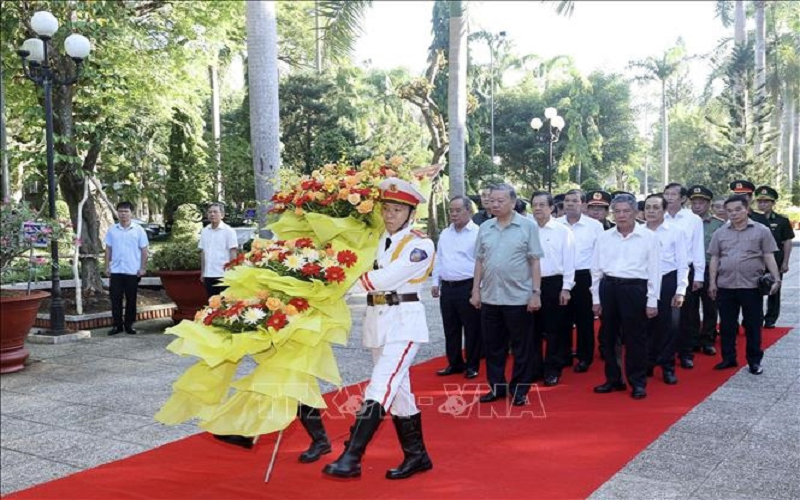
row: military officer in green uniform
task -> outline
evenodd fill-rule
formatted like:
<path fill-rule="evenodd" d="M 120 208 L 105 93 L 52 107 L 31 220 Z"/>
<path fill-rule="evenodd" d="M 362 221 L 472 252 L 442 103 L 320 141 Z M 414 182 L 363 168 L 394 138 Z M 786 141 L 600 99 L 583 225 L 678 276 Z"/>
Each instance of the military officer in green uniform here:
<path fill-rule="evenodd" d="M 774 255 L 782 277 L 788 270 L 794 232 L 788 218 L 773 211 L 775 203 L 778 198 L 778 192 L 770 186 L 762 185 L 755 189 L 755 197 L 760 213 L 751 213 L 751 219 L 763 224 L 769 228 L 774 238 L 778 248 Z M 780 287 L 775 294 L 768 296 L 766 312 L 764 316 L 764 328 L 774 328 L 780 313 Z"/>
<path fill-rule="evenodd" d="M 694 341 L 693 347 L 695 351 L 701 351 L 707 355 L 716 355 L 714 344 L 717 333 L 716 329 L 718 316 L 716 302 L 709 297 L 707 292 L 709 281 L 709 270 L 710 256 L 708 249 L 713 233 L 724 224 L 724 221 L 716 217 L 711 211 L 712 201 L 714 197 L 713 192 L 705 186 L 695 185 L 689 188 L 689 198 L 692 212 L 701 218 L 703 225 L 705 257 L 706 264 L 702 288 L 687 293 L 691 293 L 693 300 L 689 309 L 689 324 Z M 699 312 L 701 303 L 703 312 L 702 325 Z"/>

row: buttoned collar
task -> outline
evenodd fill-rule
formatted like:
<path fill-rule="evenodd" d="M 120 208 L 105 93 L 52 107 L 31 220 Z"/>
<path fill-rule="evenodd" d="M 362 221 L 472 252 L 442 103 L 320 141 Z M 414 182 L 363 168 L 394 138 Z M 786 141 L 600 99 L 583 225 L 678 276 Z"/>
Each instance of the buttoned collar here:
<path fill-rule="evenodd" d="M 642 224 L 635 224 L 632 232 L 625 236 L 619 231 L 619 227 L 618 225 L 613 228 L 612 234 L 616 237 L 620 239 L 627 239 L 633 236 L 642 236 L 645 234 L 644 231 L 651 231 Z"/>
<path fill-rule="evenodd" d="M 461 231 L 457 230 L 454 223 L 453 225 L 452 223 L 447 227 L 452 231 L 460 234 L 460 233 L 466 230 L 468 232 L 479 229 L 479 226 L 476 224 L 470 219 L 468 223 L 461 229 Z"/>
<path fill-rule="evenodd" d="M 383 242 L 387 237 L 391 240 L 393 244 L 398 241 L 411 232 L 412 228 L 410 227 L 405 227 L 391 236 L 386 230 L 381 240 Z"/>
<path fill-rule="evenodd" d="M 229 226 L 223 221 L 220 221 L 220 222 L 217 228 L 215 228 L 210 224 L 207 226 L 206 227 L 214 231 L 216 231 L 225 228 Z"/>

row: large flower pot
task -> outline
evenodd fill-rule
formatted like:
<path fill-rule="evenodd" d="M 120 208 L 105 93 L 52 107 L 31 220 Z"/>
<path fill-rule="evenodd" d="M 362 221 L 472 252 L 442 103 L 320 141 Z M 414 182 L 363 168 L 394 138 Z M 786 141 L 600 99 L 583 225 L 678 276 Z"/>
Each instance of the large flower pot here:
<path fill-rule="evenodd" d="M 173 301 L 176 305 L 176 309 L 172 315 L 172 319 L 177 323 L 184 319 L 193 320 L 197 311 L 207 304 L 208 299 L 204 285 L 200 282 L 200 270 L 194 271 L 162 271 L 158 272 L 159 276 L 167 294 Z"/>
<path fill-rule="evenodd" d="M 10 295 L 0 295 L 0 308 L 2 312 L 0 316 L 0 373 L 9 373 L 22 370 L 29 355 L 24 342 L 34 323 L 41 301 L 51 295 L 47 292 L 39 291 L 34 291 L 29 294 L 22 293 Z"/>

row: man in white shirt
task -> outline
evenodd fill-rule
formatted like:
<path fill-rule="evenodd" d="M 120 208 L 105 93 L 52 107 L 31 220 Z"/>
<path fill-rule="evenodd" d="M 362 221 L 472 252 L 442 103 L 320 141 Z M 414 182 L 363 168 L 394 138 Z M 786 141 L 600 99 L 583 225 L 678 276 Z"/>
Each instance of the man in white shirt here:
<path fill-rule="evenodd" d="M 636 197 L 622 193 L 612 201 L 612 210 L 617 226 L 605 232 L 599 237 L 593 255 L 592 282 L 593 309 L 596 315 L 603 315 L 605 342 L 605 383 L 594 388 L 595 393 L 609 393 L 613 391 L 625 391 L 627 387 L 622 378 L 622 371 L 615 353 L 617 338 L 621 333 L 625 347 L 625 374 L 632 387 L 632 398 L 637 399 L 646 398 L 647 340 L 647 319 L 656 317 L 658 313 L 657 305 L 660 291 L 659 245 L 656 234 L 635 222 L 637 207 Z"/>
<path fill-rule="evenodd" d="M 110 283 L 110 297 L 112 309 L 113 326 L 108 335 L 115 335 L 124 331 L 129 334 L 137 334 L 133 326 L 136 318 L 137 308 L 137 295 L 139 279 L 145 274 L 148 255 L 148 247 L 149 243 L 144 229 L 137 224 L 132 223 L 133 211 L 133 204 L 124 200 L 116 206 L 119 222 L 110 227 L 106 234 L 105 240 L 106 248 L 105 252 L 106 270 Z M 125 303 L 124 322 L 122 312 L 123 296 Z"/>
<path fill-rule="evenodd" d="M 667 211 L 665 215 L 665 220 L 680 227 L 686 234 L 686 253 L 689 264 L 689 281 L 692 291 L 697 291 L 703 287 L 706 260 L 705 255 L 704 230 L 702 219 L 696 215 L 689 209 L 683 207 L 688 197 L 688 190 L 679 183 L 672 182 L 665 187 L 663 195 L 667 202 Z M 680 322 L 680 330 L 678 342 L 678 355 L 681 367 L 685 369 L 693 368 L 693 355 L 694 337 L 691 318 L 691 310 L 697 307 L 697 296 L 689 294 L 684 302 Z"/>
<path fill-rule="evenodd" d="M 538 375 L 538 365 L 542 359 L 542 341 L 546 339 L 546 348 L 544 356 L 544 385 L 548 387 L 558 385 L 566 361 L 564 357 L 567 338 L 564 326 L 566 309 L 571 297 L 570 291 L 574 285 L 575 270 L 574 266 L 575 252 L 574 237 L 572 231 L 563 224 L 558 222 L 551 216 L 554 206 L 554 199 L 548 192 L 540 191 L 532 194 L 531 205 L 534 218 L 539 228 L 539 236 L 544 256 L 540 259 L 541 279 L 541 297 L 542 307 L 534 313 L 534 376 Z"/>
<path fill-rule="evenodd" d="M 653 376 L 653 367 L 657 365 L 661 367 L 664 382 L 669 385 L 676 385 L 675 366 L 676 342 L 678 337 L 679 319 L 688 283 L 688 264 L 686 255 L 685 234 L 681 228 L 664 220 L 664 214 L 668 204 L 662 194 L 651 194 L 645 200 L 644 210 L 647 228 L 655 233 L 659 241 L 660 255 L 661 290 L 658 305 L 658 317 L 649 320 L 647 329 L 649 362 L 648 375 Z"/>
<path fill-rule="evenodd" d="M 565 351 L 563 356 L 567 365 L 572 363 L 569 357 L 573 324 L 575 325 L 577 336 L 576 349 L 578 362 L 573 369 L 577 373 L 587 372 L 593 360 L 595 347 L 594 314 L 592 310 L 591 279 L 592 257 L 597 239 L 603 232 L 602 223 L 582 213 L 582 207 L 586 200 L 584 193 L 580 190 L 574 189 L 565 193 L 564 204 L 565 216 L 556 220 L 573 231 L 575 252 L 574 264 L 575 272 L 575 283 L 571 291 L 571 298 L 566 307 L 564 327 L 567 340 L 564 346 Z"/>
<path fill-rule="evenodd" d="M 212 203 L 207 210 L 207 216 L 210 222 L 201 232 L 198 248 L 201 253 L 201 279 L 209 297 L 220 294 L 225 288 L 219 284 L 224 273 L 224 267 L 231 259 L 235 258 L 238 250 L 238 243 L 236 232 L 222 220 L 224 216 L 224 207 L 218 203 Z"/>
<path fill-rule="evenodd" d="M 464 196 L 456 196 L 450 201 L 449 208 L 450 226 L 444 229 L 440 235 L 432 276 L 433 282 L 431 293 L 434 298 L 440 298 L 440 306 L 445 336 L 445 346 L 448 366 L 438 371 L 437 375 L 444 376 L 464 372 L 467 379 L 476 378 L 479 373 L 479 366 L 482 350 L 482 339 L 480 311 L 469 303 L 473 282 L 475 263 L 474 252 L 479 226 L 472 221 L 473 205 L 470 199 Z M 466 347 L 466 362 L 462 350 L 462 346 Z"/>

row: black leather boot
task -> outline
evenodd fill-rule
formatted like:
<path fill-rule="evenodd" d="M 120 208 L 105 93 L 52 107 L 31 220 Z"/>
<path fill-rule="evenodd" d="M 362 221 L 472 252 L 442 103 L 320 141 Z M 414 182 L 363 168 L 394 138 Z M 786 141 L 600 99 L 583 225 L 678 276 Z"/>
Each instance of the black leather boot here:
<path fill-rule="evenodd" d="M 229 444 L 247 449 L 251 449 L 254 444 L 254 438 L 252 437 L 237 435 L 213 435 L 214 438 Z"/>
<path fill-rule="evenodd" d="M 331 445 L 324 427 L 319 409 L 300 404 L 298 408 L 298 419 L 309 435 L 312 441 L 308 449 L 299 456 L 300 463 L 311 463 L 317 461 L 324 454 L 332 453 Z"/>
<path fill-rule="evenodd" d="M 352 478 L 359 477 L 361 473 L 361 460 L 366 449 L 382 421 L 386 411 L 378 402 L 371 400 L 365 400 L 351 429 L 350 438 L 345 444 L 345 449 L 338 459 L 324 467 L 323 472 L 325 474 L 342 478 Z"/>
<path fill-rule="evenodd" d="M 421 424 L 421 413 L 408 417 L 404 417 L 392 416 L 397 433 L 404 455 L 404 459 L 400 465 L 396 468 L 386 471 L 386 479 L 405 479 L 419 472 L 423 472 L 432 469 L 433 465 L 427 452 L 424 445 Z"/>

